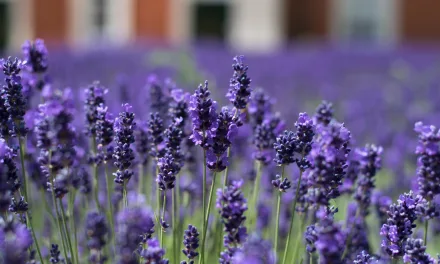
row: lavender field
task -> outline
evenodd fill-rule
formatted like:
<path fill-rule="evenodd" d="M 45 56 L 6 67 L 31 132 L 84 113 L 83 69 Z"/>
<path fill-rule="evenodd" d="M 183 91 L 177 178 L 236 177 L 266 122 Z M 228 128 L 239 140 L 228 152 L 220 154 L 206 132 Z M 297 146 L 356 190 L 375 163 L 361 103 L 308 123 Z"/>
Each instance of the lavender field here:
<path fill-rule="evenodd" d="M 354 47 L 344 49 L 325 46 L 299 47 L 267 55 L 247 54 L 241 56 L 214 45 L 199 45 L 183 50 L 156 47 L 104 48 L 91 51 L 47 50 L 42 40 L 24 43 L 21 53 L 3 59 L 0 67 L 3 73 L 0 95 L 0 263 L 199 263 L 268 264 L 283 263 L 439 263 L 440 243 L 440 132 L 436 127 L 440 126 L 440 50 L 427 47 L 404 47 L 393 49 Z"/>

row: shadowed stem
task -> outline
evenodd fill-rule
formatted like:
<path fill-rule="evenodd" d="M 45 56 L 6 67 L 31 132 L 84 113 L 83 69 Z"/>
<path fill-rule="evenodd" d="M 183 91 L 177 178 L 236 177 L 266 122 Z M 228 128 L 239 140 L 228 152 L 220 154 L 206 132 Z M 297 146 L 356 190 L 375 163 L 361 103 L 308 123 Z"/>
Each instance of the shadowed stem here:
<path fill-rule="evenodd" d="M 128 202 L 127 193 L 127 189 L 126 187 L 127 183 L 124 179 L 123 186 L 123 200 L 124 208 L 128 208 Z"/>
<path fill-rule="evenodd" d="M 164 221 L 165 217 L 166 199 L 166 193 L 167 192 L 163 191 L 163 198 L 162 211 L 162 215 L 160 220 L 161 222 Z M 161 248 L 163 248 L 164 240 L 164 234 L 165 230 L 162 226 L 162 224 L 161 223 L 160 240 L 160 244 Z"/>
<path fill-rule="evenodd" d="M 72 187 L 72 191 L 70 193 L 69 206 L 71 219 L 71 223 L 74 237 L 74 243 L 73 247 L 75 255 L 77 262 L 79 262 L 78 246 L 77 231 L 76 226 L 76 222 L 74 218 L 74 206 L 76 194 L 76 189 L 75 191 Z"/>
<path fill-rule="evenodd" d="M 63 248 L 63 252 L 65 256 L 65 257 L 67 261 L 69 257 L 67 253 L 67 249 L 63 230 L 60 219 L 60 216 L 54 190 L 55 187 L 54 176 L 52 173 L 51 162 L 51 151 L 49 151 L 48 167 L 49 171 L 49 175 L 51 187 L 51 192 L 53 203 L 55 209 L 57 222 L 59 231 L 61 237 Z"/>
<path fill-rule="evenodd" d="M 297 236 L 295 240 L 294 250 L 291 263 L 295 263 L 298 253 L 300 247 L 299 245 L 301 241 L 305 227 L 306 223 L 306 214 L 303 214 L 300 220 L 300 229 L 298 233 L 297 231 Z M 286 251 L 285 253 L 285 257 L 287 255 Z M 283 259 L 283 264 L 285 260 L 286 259 Z M 288 249 L 287 245 L 286 248 L 287 249 Z"/>
<path fill-rule="evenodd" d="M 138 192 L 139 194 L 143 194 L 144 192 L 144 167 L 141 162 L 141 164 L 139 164 L 139 171 L 138 176 L 139 174 Z"/>
<path fill-rule="evenodd" d="M 99 194 L 98 177 L 98 167 L 95 163 L 93 166 L 94 177 L 93 175 L 93 192 L 94 200 L 96 205 L 96 209 L 99 211 L 101 211 L 101 208 L 99 202 Z"/>
<path fill-rule="evenodd" d="M 258 196 L 260 185 L 262 173 L 262 164 L 260 161 L 256 161 L 256 172 L 255 187 L 254 187 L 252 200 L 251 207 L 254 211 L 253 215 L 251 217 L 251 221 L 250 225 L 251 229 L 256 227 L 256 224 L 258 216 Z"/>
<path fill-rule="evenodd" d="M 301 169 L 300 172 L 296 188 L 295 195 L 293 203 L 292 211 L 292 215 L 289 227 L 289 230 L 287 238 L 284 252 L 283 261 L 282 263 L 285 264 L 286 262 L 287 254 L 289 249 L 290 239 L 291 235 L 292 235 L 294 219 L 299 192 L 301 182 L 302 178 L 303 171 Z M 296 254 L 292 257 L 296 258 Z M 301 230 L 300 230 L 301 232 L 303 231 Z"/>
<path fill-rule="evenodd" d="M 29 223 L 29 225 L 34 242 L 36 250 L 39 257 L 41 263 L 44 263 L 43 260 L 42 256 L 38 242 L 37 238 L 35 234 L 32 222 L 32 220 L 29 213 L 27 211 L 26 213 L 27 223 Z"/>
<path fill-rule="evenodd" d="M 62 201 L 62 199 L 59 199 L 59 204 L 60 204 L 62 220 L 65 231 L 67 238 L 67 243 L 69 247 L 70 253 L 71 253 L 72 263 L 76 263 L 73 249 L 69 229 L 66 222 L 66 216 L 64 208 Z"/>
<path fill-rule="evenodd" d="M 107 204 L 108 202 L 107 215 L 108 223 L 110 224 L 111 230 L 116 230 L 114 229 L 113 214 L 113 208 L 111 200 L 111 185 L 110 181 L 108 177 L 108 170 L 107 165 L 108 164 L 104 163 L 104 169 L 106 182 L 107 190 Z M 115 243 L 115 239 L 114 234 L 112 238 L 111 236 L 111 241 L 112 239 L 114 244 Z M 114 250 L 116 246 L 114 245 Z"/>
<path fill-rule="evenodd" d="M 277 255 L 278 247 L 278 242 L 279 224 L 280 213 L 281 197 L 281 192 L 277 190 L 278 191 L 277 198 L 276 215 L 276 222 L 275 231 L 274 246 L 275 260 L 277 260 L 278 254 Z"/>
<path fill-rule="evenodd" d="M 26 173 L 25 165 L 24 160 L 24 147 L 23 140 L 21 136 L 18 136 L 20 152 L 20 159 L 22 172 L 23 184 L 23 191 L 25 200 L 29 203 L 28 196 L 27 178 Z"/>
<path fill-rule="evenodd" d="M 427 246 L 428 231 L 429 223 L 428 219 L 425 220 L 424 231 L 424 245 Z"/>
<path fill-rule="evenodd" d="M 176 188 L 174 188 L 171 190 L 172 194 L 172 220 L 173 238 L 173 257 L 176 264 L 177 262 L 177 234 L 176 215 L 176 205 L 177 207 L 176 200 Z"/>
<path fill-rule="evenodd" d="M 226 187 L 228 182 L 228 172 L 229 166 L 226 166 L 224 173 L 224 178 L 223 187 Z M 230 154 L 230 146 L 227 150 L 227 157 L 229 160 Z"/>
<path fill-rule="evenodd" d="M 204 234 L 206 234 L 205 218 L 206 216 L 206 151 L 204 148 L 203 153 L 203 173 L 202 192 L 202 200 L 203 208 L 202 227 L 202 235 L 201 252 L 199 258 L 199 264 L 204 263 L 205 240 L 206 239 Z"/>
<path fill-rule="evenodd" d="M 275 259 L 277 262 L 278 256 L 278 244 L 279 228 L 280 212 L 281 200 L 281 196 L 282 192 L 278 190 L 277 189 L 278 194 L 277 194 L 276 219 L 275 233 L 274 246 Z M 281 177 L 283 180 L 284 176 L 285 167 L 283 164 L 281 167 Z"/>

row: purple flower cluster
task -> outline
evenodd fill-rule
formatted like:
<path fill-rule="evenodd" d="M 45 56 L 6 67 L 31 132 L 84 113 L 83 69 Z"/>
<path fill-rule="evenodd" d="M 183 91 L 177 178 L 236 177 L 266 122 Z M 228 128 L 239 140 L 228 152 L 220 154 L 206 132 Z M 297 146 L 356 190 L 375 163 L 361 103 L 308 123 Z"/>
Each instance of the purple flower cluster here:
<path fill-rule="evenodd" d="M 119 257 L 119 263 L 126 264 L 139 263 L 135 252 L 142 251 L 141 256 L 147 260 L 158 256 L 162 257 L 163 255 L 158 253 L 156 242 L 158 241 L 147 239 L 150 238 L 154 231 L 154 223 L 151 212 L 143 208 L 129 208 L 122 211 L 117 215 L 116 224 L 116 229 L 117 233 L 116 237 L 117 245 L 117 249 Z M 144 252 L 141 245 L 147 241 L 150 251 Z M 150 243 L 152 247 L 150 249 Z"/>
<path fill-rule="evenodd" d="M 226 96 L 236 109 L 245 109 L 250 99 L 252 89 L 250 88 L 251 80 L 247 75 L 248 66 L 244 65 L 243 60 L 245 56 L 235 56 L 234 59 L 234 64 L 232 65 L 234 72 L 233 76 L 230 81 L 230 87 Z"/>
<path fill-rule="evenodd" d="M 0 95 L 4 109 L 0 111 L 6 110 L 6 113 L 2 113 L 1 116 L 8 114 L 8 119 L 3 126 L 8 125 L 10 126 L 8 133 L 3 135 L 3 137 L 9 136 L 18 136 L 22 137 L 26 135 L 27 131 L 25 125 L 24 118 L 26 111 L 26 100 L 23 95 L 22 91 L 23 87 L 21 81 L 20 73 L 22 69 L 22 62 L 16 58 L 14 60 L 10 57 L 6 60 L 0 60 L 0 67 L 2 70 L 5 77 L 5 84 L 0 91 Z"/>
<path fill-rule="evenodd" d="M 231 260 L 235 253 L 239 250 L 239 246 L 245 242 L 247 237 L 247 230 L 243 223 L 246 219 L 244 214 L 247 210 L 247 202 L 241 190 L 244 181 L 234 181 L 231 185 L 224 189 L 217 189 L 217 195 L 216 206 L 219 211 L 224 228 L 225 235 L 224 236 L 223 244 L 226 250 L 222 252 L 218 263 L 231 263 Z"/>
<path fill-rule="evenodd" d="M 429 256 L 426 252 L 426 246 L 424 246 L 423 242 L 424 241 L 420 239 L 408 238 L 406 242 L 404 247 L 405 255 L 404 254 L 403 259 L 405 263 L 422 264 L 434 264 L 435 262 L 433 258 Z"/>
<path fill-rule="evenodd" d="M 188 225 L 188 230 L 187 228 L 184 232 L 184 241 L 183 239 L 184 248 L 181 252 L 188 258 L 189 262 L 184 261 L 180 263 L 182 264 L 193 264 L 194 260 L 193 259 L 197 257 L 200 254 L 196 251 L 199 246 L 199 235 L 198 231 L 196 227 L 191 225 Z"/>
<path fill-rule="evenodd" d="M 367 145 L 365 148 L 356 150 L 356 153 L 359 157 L 359 166 L 360 174 L 357 180 L 357 187 L 355 191 L 354 198 L 357 202 L 359 206 L 360 215 L 365 216 L 369 215 L 369 207 L 371 203 L 371 198 L 372 192 L 375 187 L 375 179 L 374 177 L 379 169 L 381 168 L 381 159 L 382 147 L 377 147 L 374 145 Z"/>
<path fill-rule="evenodd" d="M 413 233 L 413 229 L 416 227 L 415 222 L 417 218 L 416 208 L 421 197 L 415 196 L 411 191 L 400 196 L 396 203 L 392 204 L 387 212 L 388 216 L 387 222 L 383 224 L 380 233 L 383 238 L 381 246 L 384 251 L 392 258 L 403 256 L 404 252 L 404 243 Z"/>
<path fill-rule="evenodd" d="M 133 171 L 130 169 L 132 162 L 134 159 L 134 153 L 131 148 L 131 144 L 134 143 L 134 131 L 136 124 L 134 121 L 134 114 L 131 110 L 131 107 L 128 103 L 123 105 L 124 110 L 115 121 L 114 127 L 115 131 L 115 145 L 113 156 L 115 168 L 116 166 L 118 170 L 114 174 L 115 178 L 114 182 L 122 185 L 126 184 L 130 180 L 133 175 Z"/>
<path fill-rule="evenodd" d="M 27 229 L 26 225 L 12 221 L 1 223 L 0 228 L 0 252 L 3 254 L 0 254 L 3 263 L 26 263 L 27 260 L 29 260 L 29 256 L 28 251 L 33 243 L 31 232 Z"/>
<path fill-rule="evenodd" d="M 263 239 L 257 235 L 251 235 L 248 239 L 243 245 L 243 248 L 234 255 L 232 262 L 234 264 L 245 264 L 249 263 L 254 264 L 275 264 L 275 258 L 273 252 L 271 243 L 268 241 Z"/>
<path fill-rule="evenodd" d="M 217 103 L 210 98 L 210 93 L 208 89 L 208 83 L 206 80 L 204 85 L 199 85 L 198 89 L 195 92 L 190 98 L 189 107 L 189 114 L 192 120 L 192 134 L 190 137 L 196 145 L 200 145 L 204 148 L 208 148 L 207 141 L 208 136 L 210 133 L 214 133 L 218 126 L 217 119 L 217 112 L 216 114 Z"/>
<path fill-rule="evenodd" d="M 312 148 L 308 156 L 310 164 L 310 169 L 306 171 L 306 177 L 309 187 L 307 195 L 307 200 L 310 205 L 318 206 L 321 205 L 326 207 L 329 206 L 329 201 L 339 196 L 339 188 L 346 173 L 348 152 L 350 152 L 349 144 L 351 137 L 350 131 L 342 124 L 334 122 L 326 126 L 318 125 L 316 129 L 317 133 L 316 140 L 312 143 Z"/>
<path fill-rule="evenodd" d="M 6 212 L 9 208 L 11 202 L 11 198 L 15 195 L 17 191 L 21 186 L 21 181 L 17 175 L 18 170 L 14 159 L 16 156 L 16 152 L 7 145 L 5 140 L 0 138 L 0 212 Z"/>

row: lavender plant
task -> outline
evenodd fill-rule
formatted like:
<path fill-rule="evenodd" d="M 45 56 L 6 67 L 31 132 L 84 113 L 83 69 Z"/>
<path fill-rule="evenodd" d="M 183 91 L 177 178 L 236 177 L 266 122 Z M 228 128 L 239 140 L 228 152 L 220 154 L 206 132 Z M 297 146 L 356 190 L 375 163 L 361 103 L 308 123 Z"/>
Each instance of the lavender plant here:
<path fill-rule="evenodd" d="M 423 124 L 437 124 L 438 107 L 426 100 L 423 109 L 414 102 L 429 94 L 436 98 L 435 89 L 409 80 L 420 80 L 414 76 L 405 80 L 393 66 L 381 67 L 377 74 L 397 99 L 392 101 L 385 91 L 371 92 L 376 80 L 369 75 L 367 88 L 361 89 L 349 78 L 340 78 L 338 60 L 297 53 L 301 67 L 268 67 L 264 70 L 257 62 L 263 58 L 251 57 L 245 61 L 252 64 L 252 82 L 243 56 L 234 56 L 232 69 L 222 72 L 222 64 L 229 66 L 230 57 L 222 55 L 214 59 L 216 68 L 203 84 L 191 95 L 185 90 L 195 85 L 179 81 L 199 78 L 182 78 L 176 83 L 170 79 L 174 73 L 154 67 L 147 70 L 135 60 L 125 65 L 125 52 L 115 65 L 108 59 L 119 52 L 104 55 L 99 63 L 80 67 L 82 60 L 77 61 L 66 51 L 61 65 L 75 65 L 66 75 L 40 39 L 24 43 L 22 58 L 7 58 L 0 63 L 4 79 L 0 91 L 0 263 L 162 263 L 288 264 L 299 263 L 439 263 L 433 256 L 438 249 L 439 195 L 438 158 L 440 137 L 436 127 Z M 333 103 L 323 101 L 312 116 L 299 110 L 310 110 L 318 96 L 334 99 Z M 102 64 L 123 68 L 111 72 L 125 77 L 114 83 Z M 345 88 L 313 88 L 325 78 Z M 286 62 L 290 55 L 275 55 L 266 61 Z M 99 79 L 85 88 L 85 97 L 78 97 L 82 83 Z M 324 67 L 332 69 L 329 75 L 314 71 Z M 409 86 L 394 94 L 393 86 Z M 367 124 L 377 124 L 381 129 L 377 131 Z M 322 64 L 332 60 L 332 68 Z M 145 76 L 150 73 L 144 90 Z M 226 94 L 226 98 L 216 98 L 220 94 Z M 416 94 L 411 87 L 419 87 Z"/>

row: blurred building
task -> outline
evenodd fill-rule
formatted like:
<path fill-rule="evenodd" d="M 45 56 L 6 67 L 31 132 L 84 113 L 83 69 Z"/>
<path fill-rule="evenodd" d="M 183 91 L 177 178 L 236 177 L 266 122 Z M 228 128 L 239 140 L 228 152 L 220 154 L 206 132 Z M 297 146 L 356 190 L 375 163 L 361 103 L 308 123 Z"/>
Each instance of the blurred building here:
<path fill-rule="evenodd" d="M 240 49 L 257 50 L 271 50 L 291 41 L 300 40 L 359 41 L 370 43 L 387 43 L 423 41 L 440 41 L 440 35 L 440 0 L 244 0 L 0 0 L 0 47 L 18 47 L 25 39 L 44 38 L 48 43 L 57 44 L 65 43 L 77 47 L 86 46 L 100 42 L 123 44 L 136 40 L 151 40 L 173 44 L 188 43 L 194 40 L 205 39 L 219 40 Z"/>

